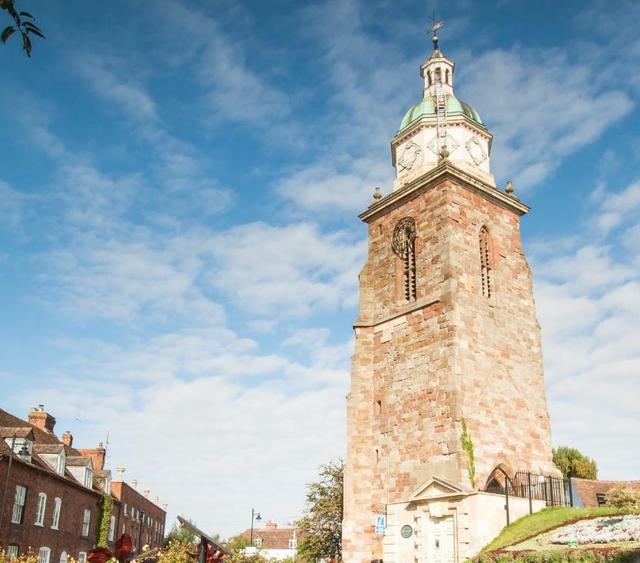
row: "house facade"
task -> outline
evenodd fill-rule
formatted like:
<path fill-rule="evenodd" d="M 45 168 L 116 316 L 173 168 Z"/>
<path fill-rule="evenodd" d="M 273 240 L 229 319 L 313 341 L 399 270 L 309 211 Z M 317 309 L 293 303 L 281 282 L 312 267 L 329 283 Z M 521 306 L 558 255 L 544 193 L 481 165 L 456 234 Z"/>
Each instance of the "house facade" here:
<path fill-rule="evenodd" d="M 28 419 L 24 420 L 0 409 L 0 547 L 11 557 L 31 552 L 36 553 L 40 563 L 65 563 L 70 558 L 85 563 L 88 551 L 96 545 L 99 526 L 104 517 L 108 519 L 108 544 L 112 549 L 125 521 L 122 497 L 137 507 L 144 507 L 149 517 L 148 523 L 142 525 L 140 535 L 131 534 L 135 544 L 139 537 L 146 538 L 149 545 L 161 545 L 164 531 L 164 510 L 134 491 L 123 495 L 119 492 L 128 485 L 119 483 L 114 490 L 110 471 L 104 468 L 106 451 L 102 444 L 92 449 L 78 449 L 73 446 L 73 436 L 67 432 L 58 437 L 54 432 L 55 418 L 40 406 L 29 412 Z M 105 497 L 111 497 L 111 511 L 104 516 L 102 509 Z"/>
<path fill-rule="evenodd" d="M 239 534 L 248 539 L 253 538 L 253 546 L 246 548 L 246 553 L 259 553 L 263 556 L 269 559 L 280 560 L 294 559 L 297 552 L 297 533 L 295 528 L 279 528 L 276 522 L 268 521 L 264 528 L 254 528 L 252 531 L 248 529 Z"/>

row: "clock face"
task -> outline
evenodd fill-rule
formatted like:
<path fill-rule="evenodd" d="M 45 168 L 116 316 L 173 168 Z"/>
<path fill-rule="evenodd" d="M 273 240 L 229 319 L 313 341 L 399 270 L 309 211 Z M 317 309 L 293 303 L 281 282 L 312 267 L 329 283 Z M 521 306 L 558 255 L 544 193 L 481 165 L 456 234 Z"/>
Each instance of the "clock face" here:
<path fill-rule="evenodd" d="M 487 154 L 484 149 L 481 142 L 477 137 L 472 137 L 465 145 L 466 149 L 474 163 L 477 165 L 479 165 L 487 159 Z"/>
<path fill-rule="evenodd" d="M 408 171 L 421 162 L 422 150 L 415 142 L 409 142 L 404 148 L 398 161 L 398 169 L 400 173 Z"/>

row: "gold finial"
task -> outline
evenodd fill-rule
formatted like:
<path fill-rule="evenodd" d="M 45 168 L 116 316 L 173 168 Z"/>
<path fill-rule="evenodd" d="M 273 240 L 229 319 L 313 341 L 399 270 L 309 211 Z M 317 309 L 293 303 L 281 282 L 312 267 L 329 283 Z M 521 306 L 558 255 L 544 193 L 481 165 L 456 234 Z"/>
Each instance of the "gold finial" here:
<path fill-rule="evenodd" d="M 514 191 L 513 182 L 509 180 L 506 185 L 505 192 L 510 195 L 514 193 Z"/>
<path fill-rule="evenodd" d="M 381 187 L 375 187 L 374 190 L 373 196 L 374 200 L 379 201 L 382 197 Z"/>

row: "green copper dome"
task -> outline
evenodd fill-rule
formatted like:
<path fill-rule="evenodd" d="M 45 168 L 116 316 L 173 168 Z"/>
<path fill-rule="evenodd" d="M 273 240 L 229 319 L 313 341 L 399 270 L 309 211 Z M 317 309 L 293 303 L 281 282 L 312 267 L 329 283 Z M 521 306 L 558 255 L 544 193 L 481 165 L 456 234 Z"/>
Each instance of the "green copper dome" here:
<path fill-rule="evenodd" d="M 424 116 L 435 116 L 435 110 L 433 97 L 429 96 L 420 101 L 407 111 L 401 123 L 399 130 L 403 129 Z M 447 102 L 446 111 L 447 115 L 461 114 L 465 115 L 480 125 L 485 127 L 478 113 L 469 105 L 450 94 L 446 94 Z"/>

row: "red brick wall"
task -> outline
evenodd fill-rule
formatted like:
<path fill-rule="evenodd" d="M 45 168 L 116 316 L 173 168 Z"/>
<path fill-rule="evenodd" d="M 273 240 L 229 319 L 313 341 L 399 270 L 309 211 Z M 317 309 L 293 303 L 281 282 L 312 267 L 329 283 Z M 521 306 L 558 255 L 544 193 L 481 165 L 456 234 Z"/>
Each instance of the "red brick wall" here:
<path fill-rule="evenodd" d="M 151 547 L 163 545 L 166 514 L 164 510 L 125 482 L 112 482 L 112 493 L 121 503 L 116 536 L 120 536 L 124 531 L 132 537 L 134 546 L 137 550 L 139 538 L 142 546 L 147 545 Z M 144 512 L 144 522 L 140 523 L 138 518 L 134 519 L 132 509 Z M 127 507 L 127 515 L 123 514 L 125 503 Z M 157 521 L 159 528 L 155 525 Z M 150 517 L 152 522 L 148 520 Z"/>
<path fill-rule="evenodd" d="M 61 552 L 66 551 L 69 556 L 77 559 L 80 551 L 86 552 L 94 546 L 96 539 L 96 527 L 99 515 L 98 502 L 100 498 L 99 494 L 69 483 L 41 470 L 14 460 L 9 475 L 6 501 L 0 535 L 0 544 L 6 547 L 11 544 L 18 545 L 21 554 L 30 549 L 36 553 L 41 546 L 51 548 L 50 563 L 59 563 Z M 12 524 L 11 521 L 16 485 L 27 486 L 27 492 L 22 524 Z M 48 496 L 43 527 L 34 525 L 39 492 L 43 492 Z M 58 531 L 51 528 L 55 497 L 60 497 L 62 501 Z M 92 513 L 88 538 L 81 537 L 84 507 L 91 509 Z M 8 458 L 4 457 L 0 463 L 0 504 L 2 500 L 1 493 L 7 476 Z"/>

